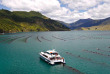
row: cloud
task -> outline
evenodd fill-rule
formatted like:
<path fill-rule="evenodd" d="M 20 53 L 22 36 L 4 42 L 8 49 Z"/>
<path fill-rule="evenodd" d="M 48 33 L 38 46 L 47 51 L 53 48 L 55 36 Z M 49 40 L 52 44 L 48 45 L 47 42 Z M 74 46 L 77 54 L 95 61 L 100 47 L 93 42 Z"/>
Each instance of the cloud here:
<path fill-rule="evenodd" d="M 60 6 L 59 2 L 56 0 L 44 0 L 46 1 L 42 0 L 2 0 L 1 4 L 2 4 L 10 8 L 12 9 L 10 10 L 24 10 L 31 11 L 29 10 L 43 11 L 47 11 L 52 9 L 50 8 L 59 8 Z"/>
<path fill-rule="evenodd" d="M 74 18 L 73 19 L 77 18 L 76 19 L 76 20 L 81 19 L 89 18 L 98 19 L 103 19 L 109 17 L 110 17 L 110 12 L 109 14 L 110 8 L 109 9 L 110 3 L 110 1 L 108 0 L 90 0 L 92 1 L 88 0 L 67 0 L 69 1 L 65 0 L 61 0 L 62 5 L 63 4 L 66 4 L 68 8 L 73 10 L 74 11 L 73 14 Z"/>
<path fill-rule="evenodd" d="M 69 8 L 73 9 L 74 10 L 86 10 L 92 7 L 96 6 L 104 1 L 100 0 L 90 0 L 92 1 L 88 0 L 67 0 L 69 1 L 65 0 L 61 0 L 61 1 L 63 4 L 67 4 Z"/>
<path fill-rule="evenodd" d="M 99 5 L 98 7 L 88 10 L 88 12 L 86 13 L 90 14 L 93 19 L 101 19 L 105 18 L 110 17 L 110 7 L 109 9 L 110 3 L 104 3 L 103 5 Z"/>
<path fill-rule="evenodd" d="M 30 10 L 38 11 L 50 18 L 57 20 L 58 20 L 70 23 L 76 21 L 80 19 L 84 19 L 88 18 L 99 19 L 105 18 L 110 16 L 110 12 L 109 14 L 110 8 L 109 9 L 110 3 L 110 1 L 108 0 L 90 0 L 92 1 L 88 0 L 1 0 L 0 3 L 0 4 L 5 6 L 9 8 L 10 8 L 11 11 L 32 11 Z"/>

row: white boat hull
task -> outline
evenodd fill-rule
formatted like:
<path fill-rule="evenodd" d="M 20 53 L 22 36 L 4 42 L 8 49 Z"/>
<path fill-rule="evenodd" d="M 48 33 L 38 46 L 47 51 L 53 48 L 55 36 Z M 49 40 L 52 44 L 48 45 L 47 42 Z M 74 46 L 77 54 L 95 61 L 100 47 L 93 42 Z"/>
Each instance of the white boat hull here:
<path fill-rule="evenodd" d="M 40 58 L 52 65 L 54 65 L 56 63 L 65 63 L 65 60 L 64 59 L 58 60 L 51 60 L 45 57 L 40 53 Z"/>

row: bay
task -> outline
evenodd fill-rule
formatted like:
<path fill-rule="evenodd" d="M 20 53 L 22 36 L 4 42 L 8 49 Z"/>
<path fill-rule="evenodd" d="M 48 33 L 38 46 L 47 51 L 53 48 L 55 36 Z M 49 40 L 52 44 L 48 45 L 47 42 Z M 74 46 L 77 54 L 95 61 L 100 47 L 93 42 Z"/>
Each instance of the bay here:
<path fill-rule="evenodd" d="M 90 74 L 110 74 L 110 52 L 110 31 L 51 31 L 47 32 L 36 32 L 18 33 L 10 34 L 0 35 L 0 74 L 45 74 L 43 73 L 48 74 L 79 74 L 79 70 L 81 73 Z M 45 51 L 50 49 L 56 49 L 56 51 L 58 51 L 60 55 L 64 57 L 66 61 L 66 65 L 64 66 L 61 64 L 56 65 L 52 66 L 48 64 L 39 58 L 39 54 L 41 51 Z M 74 70 L 75 68 L 76 70 Z M 76 71 L 77 69 L 78 71 Z"/>

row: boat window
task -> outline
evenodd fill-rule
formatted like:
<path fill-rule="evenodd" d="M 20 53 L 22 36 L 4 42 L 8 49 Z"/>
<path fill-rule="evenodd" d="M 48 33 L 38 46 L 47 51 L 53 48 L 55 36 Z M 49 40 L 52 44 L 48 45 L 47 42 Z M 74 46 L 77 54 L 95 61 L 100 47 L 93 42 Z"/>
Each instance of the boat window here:
<path fill-rule="evenodd" d="M 49 54 L 51 53 L 45 52 L 43 52 Z"/>
<path fill-rule="evenodd" d="M 61 60 L 63 58 L 59 57 L 52 57 L 54 58 L 50 58 L 50 60 Z"/>
<path fill-rule="evenodd" d="M 58 55 L 58 53 L 50 53 L 53 55 Z"/>
<path fill-rule="evenodd" d="M 50 58 L 50 60 L 54 60 L 56 58 Z"/>
<path fill-rule="evenodd" d="M 43 57 L 44 55 L 47 59 L 49 57 L 43 54 Z"/>

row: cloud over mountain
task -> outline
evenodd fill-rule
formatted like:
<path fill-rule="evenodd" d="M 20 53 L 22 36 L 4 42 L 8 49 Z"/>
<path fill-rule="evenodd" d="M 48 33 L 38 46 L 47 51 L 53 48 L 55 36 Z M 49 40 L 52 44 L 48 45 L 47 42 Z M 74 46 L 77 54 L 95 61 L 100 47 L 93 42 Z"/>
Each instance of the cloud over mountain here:
<path fill-rule="evenodd" d="M 109 9 L 110 4 L 110 1 L 108 0 L 90 0 L 92 1 L 88 0 L 1 0 L 0 3 L 0 4 L 9 8 L 13 11 L 32 11 L 30 10 L 38 11 L 47 16 L 53 19 L 60 20 L 66 22 L 73 22 L 79 19 L 84 19 L 88 18 L 99 19 L 105 18 L 110 16 L 110 12 L 109 14 L 110 8 Z"/>

